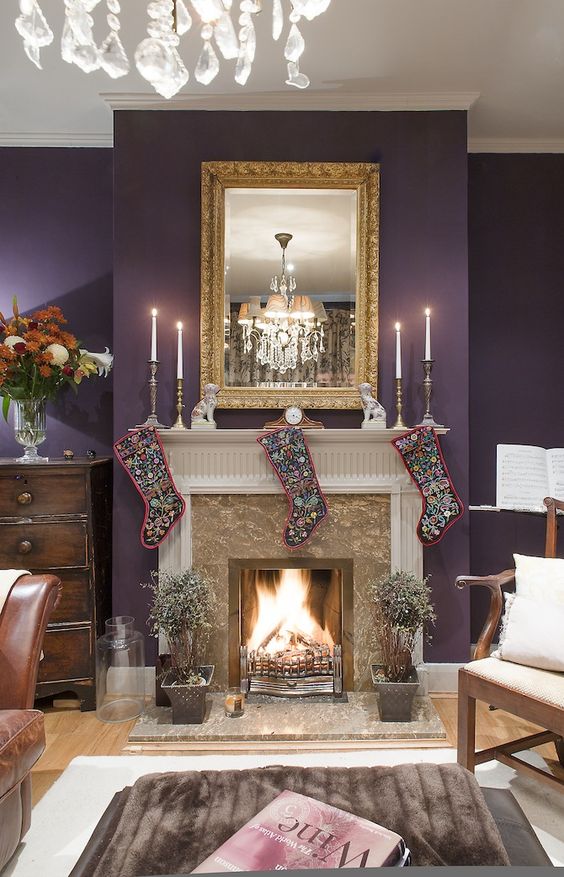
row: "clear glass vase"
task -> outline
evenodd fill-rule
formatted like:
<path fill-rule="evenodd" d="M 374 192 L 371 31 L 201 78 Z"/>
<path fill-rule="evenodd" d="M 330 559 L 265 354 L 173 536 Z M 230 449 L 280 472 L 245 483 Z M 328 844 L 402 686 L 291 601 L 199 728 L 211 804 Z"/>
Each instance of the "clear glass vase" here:
<path fill-rule="evenodd" d="M 16 441 L 25 448 L 24 454 L 16 460 L 20 463 L 32 463 L 45 462 L 49 458 L 38 455 L 37 447 L 46 439 L 46 400 L 42 398 L 30 398 L 21 400 L 14 400 L 14 433 Z"/>
<path fill-rule="evenodd" d="M 106 633 L 96 641 L 96 715 L 99 720 L 110 723 L 127 721 L 137 717 L 143 712 L 145 700 L 145 674 L 144 641 L 142 634 L 134 629 L 134 618 L 130 616 L 116 616 L 105 621 Z"/>

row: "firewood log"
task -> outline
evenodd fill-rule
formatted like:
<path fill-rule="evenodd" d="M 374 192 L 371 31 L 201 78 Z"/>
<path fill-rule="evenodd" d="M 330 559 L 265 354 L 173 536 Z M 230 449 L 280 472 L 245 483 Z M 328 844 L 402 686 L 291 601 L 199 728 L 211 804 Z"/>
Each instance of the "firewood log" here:
<path fill-rule="evenodd" d="M 295 632 L 295 635 L 297 642 L 310 647 L 318 648 L 321 645 L 308 634 L 303 631 L 299 630 Z"/>
<path fill-rule="evenodd" d="M 283 622 L 279 622 L 277 626 L 272 630 L 268 636 L 264 638 L 260 645 L 258 646 L 258 650 L 265 649 L 269 642 L 279 634 Z"/>

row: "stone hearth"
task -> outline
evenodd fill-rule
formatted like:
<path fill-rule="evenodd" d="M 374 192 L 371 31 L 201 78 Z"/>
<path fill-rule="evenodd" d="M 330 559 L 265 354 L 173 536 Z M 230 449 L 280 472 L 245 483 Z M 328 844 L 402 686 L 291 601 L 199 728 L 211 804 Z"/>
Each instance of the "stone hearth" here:
<path fill-rule="evenodd" d="M 185 743 L 187 748 L 212 748 L 229 744 L 239 748 L 252 749 L 254 743 L 259 743 L 261 750 L 269 744 L 278 744 L 277 748 L 284 748 L 284 743 L 300 749 L 300 744 L 315 743 L 317 748 L 353 748 L 381 741 L 417 740 L 436 741 L 436 745 L 444 745 L 446 735 L 444 727 L 429 697 L 417 697 L 414 702 L 413 721 L 408 723 L 380 722 L 376 694 L 372 692 L 352 692 L 344 703 L 325 702 L 321 703 L 305 699 L 293 701 L 290 709 L 287 701 L 277 698 L 251 699 L 242 718 L 225 718 L 223 706 L 224 695 L 220 693 L 209 694 L 206 719 L 202 725 L 171 725 L 171 708 L 151 707 L 137 722 L 129 737 L 129 744 L 157 743 L 166 748 L 167 744 Z"/>

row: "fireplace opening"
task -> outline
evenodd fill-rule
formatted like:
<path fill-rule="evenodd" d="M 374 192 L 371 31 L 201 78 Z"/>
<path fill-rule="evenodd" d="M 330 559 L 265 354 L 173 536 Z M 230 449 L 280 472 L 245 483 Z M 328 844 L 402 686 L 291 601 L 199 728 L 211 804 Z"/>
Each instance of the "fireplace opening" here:
<path fill-rule="evenodd" d="M 231 600 L 230 615 L 230 684 L 239 684 L 244 692 L 292 697 L 322 694 L 340 697 L 344 689 L 344 679 L 349 682 L 353 670 L 349 667 L 352 624 L 352 562 L 347 562 L 345 568 L 337 562 L 330 563 L 303 559 L 296 561 L 254 562 L 234 561 L 230 563 Z"/>

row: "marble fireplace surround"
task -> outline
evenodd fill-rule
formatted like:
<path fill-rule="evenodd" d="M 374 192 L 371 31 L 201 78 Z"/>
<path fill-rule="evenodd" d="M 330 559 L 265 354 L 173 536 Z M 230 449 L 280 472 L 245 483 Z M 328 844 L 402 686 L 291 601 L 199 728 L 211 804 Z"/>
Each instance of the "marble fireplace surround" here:
<path fill-rule="evenodd" d="M 395 430 L 360 430 L 342 429 L 312 430 L 305 433 L 321 486 L 329 505 L 329 514 L 305 548 L 290 553 L 283 544 L 281 536 L 287 513 L 287 501 L 279 482 L 256 438 L 263 433 L 261 429 L 161 431 L 161 437 L 174 479 L 187 504 L 186 514 L 159 551 L 159 568 L 184 568 L 194 565 L 216 581 L 218 612 L 208 658 L 216 665 L 215 688 L 228 686 L 229 560 L 287 558 L 351 559 L 353 564 L 353 626 L 354 690 L 367 690 L 371 687 L 369 669 L 372 656 L 370 614 L 366 594 L 366 583 L 398 567 L 422 576 L 422 549 L 415 532 L 421 509 L 421 499 L 390 440 L 401 433 Z"/>

